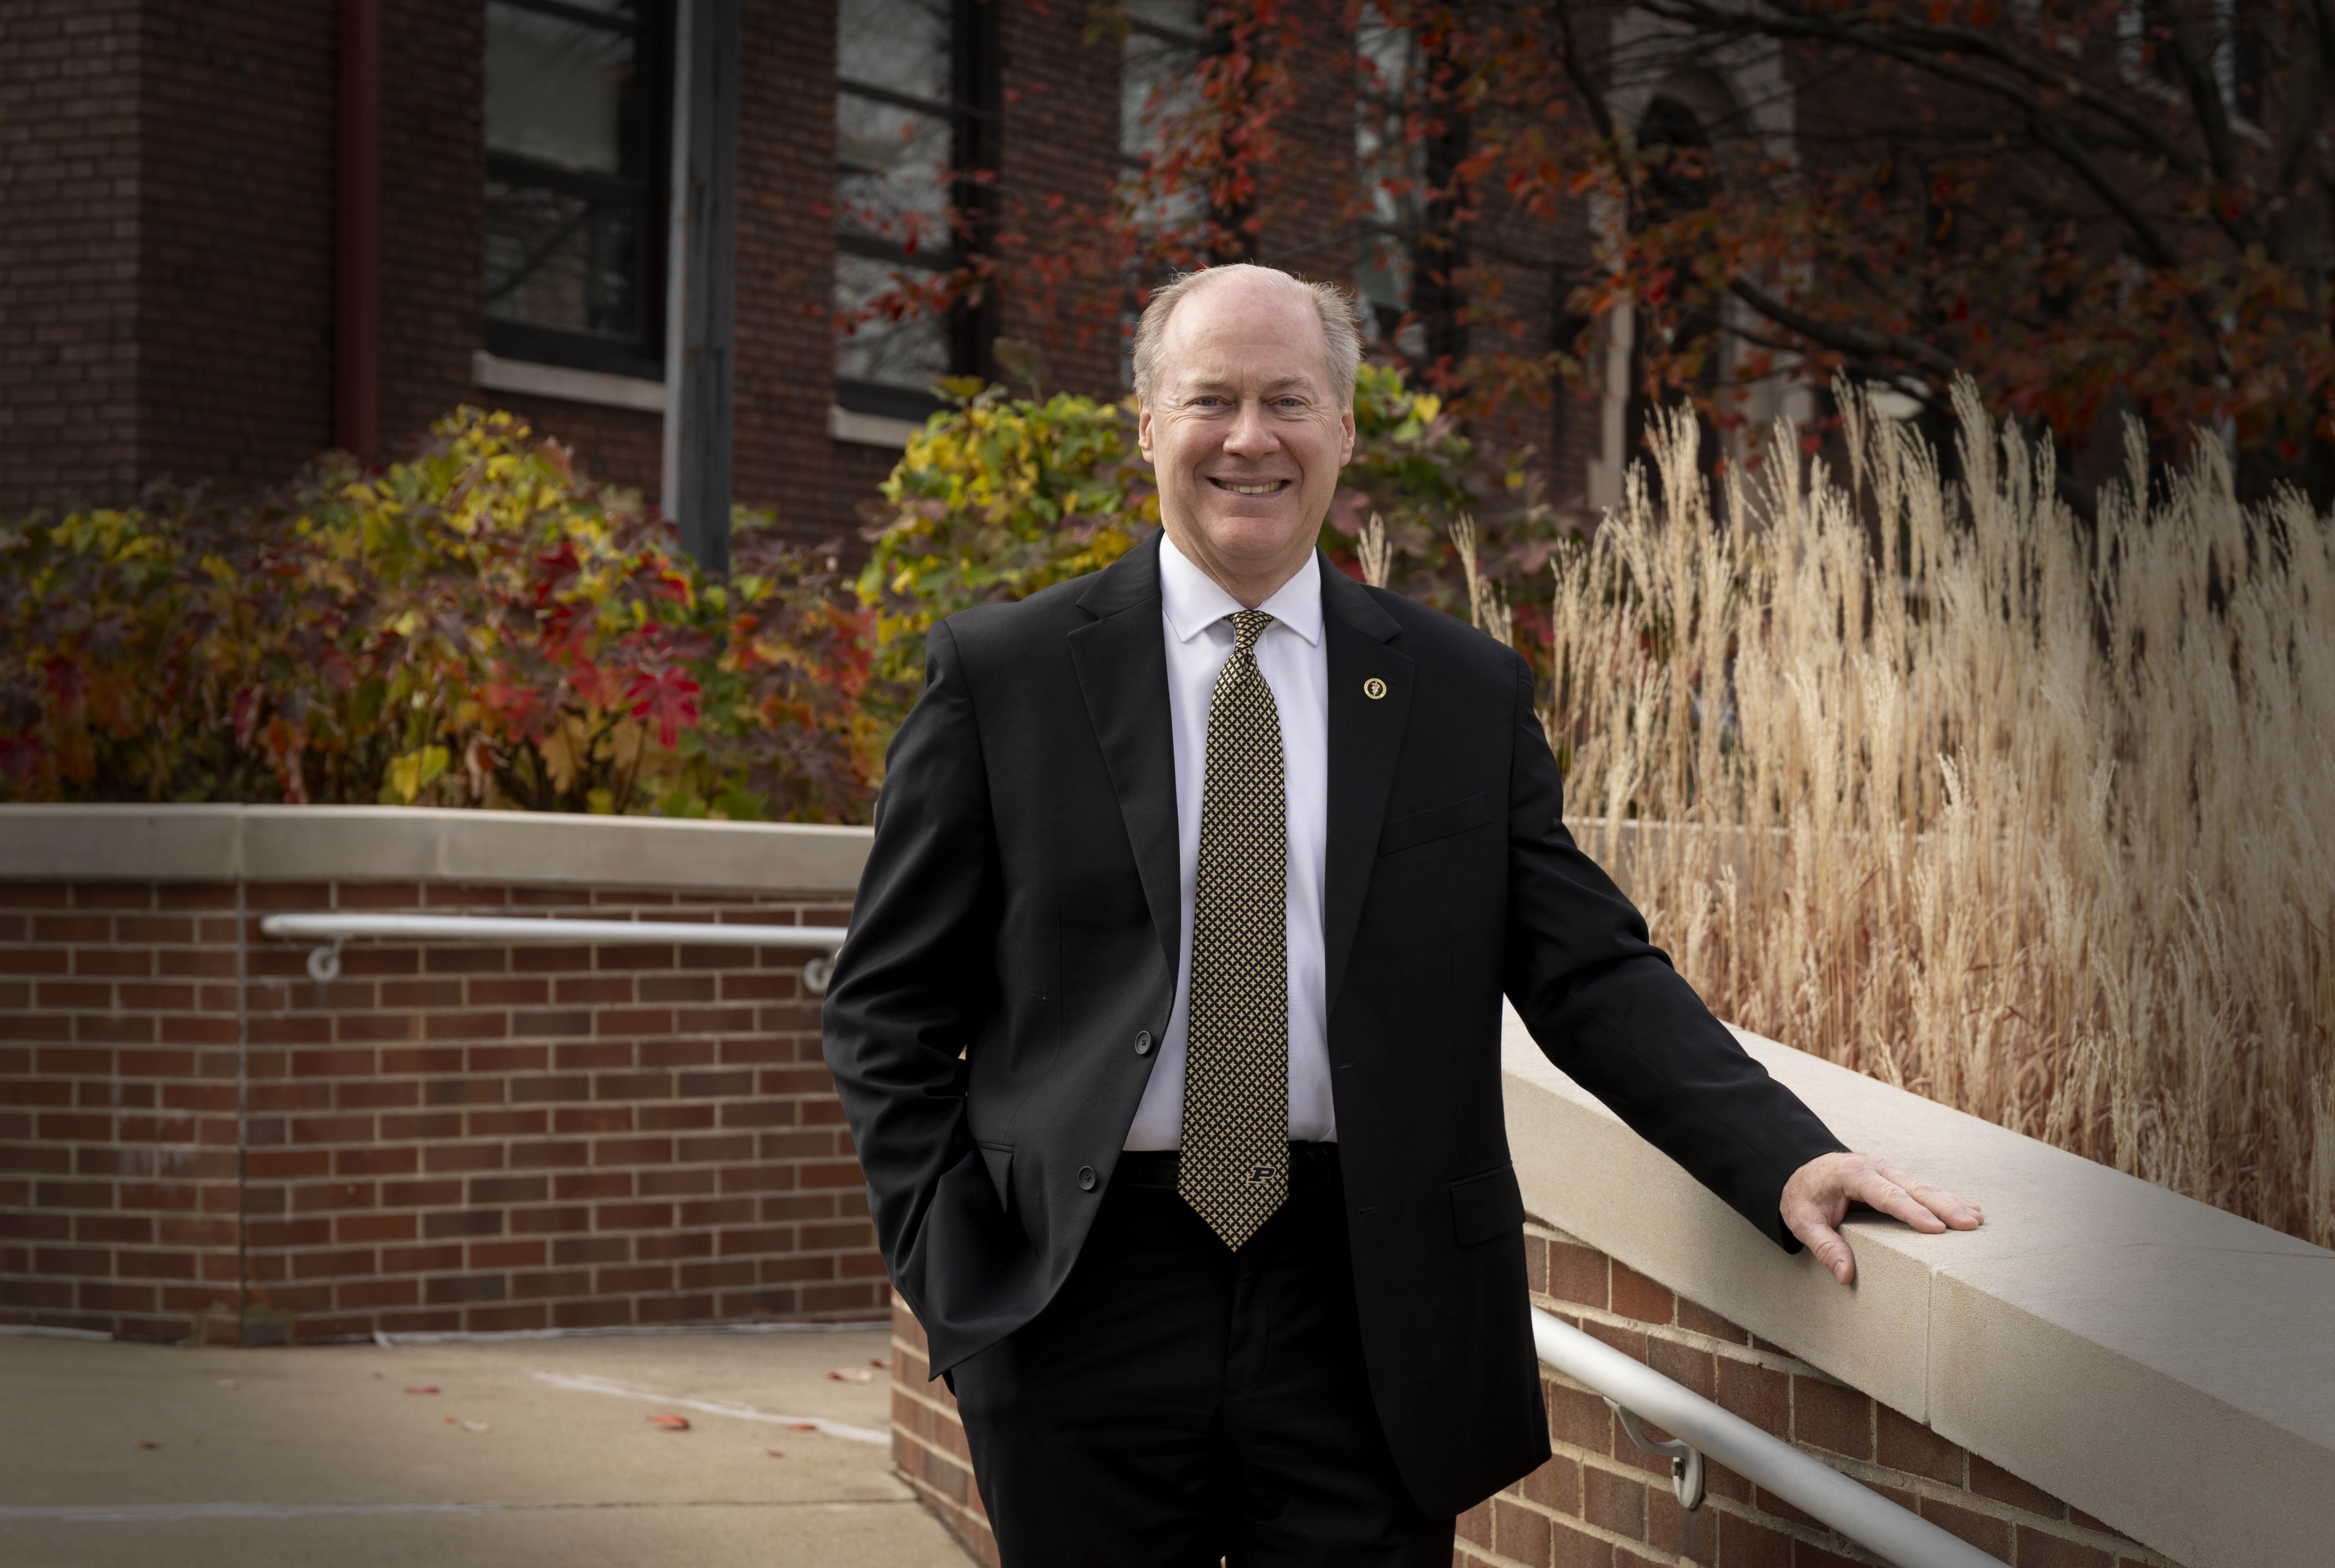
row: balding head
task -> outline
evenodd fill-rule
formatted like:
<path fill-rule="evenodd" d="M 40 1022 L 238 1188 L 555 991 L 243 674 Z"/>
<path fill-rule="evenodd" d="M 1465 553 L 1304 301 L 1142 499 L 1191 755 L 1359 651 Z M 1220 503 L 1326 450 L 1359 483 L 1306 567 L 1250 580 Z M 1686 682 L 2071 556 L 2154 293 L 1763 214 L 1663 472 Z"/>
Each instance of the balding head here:
<path fill-rule="evenodd" d="M 1137 363 L 1142 395 L 1137 430 L 1140 450 L 1152 463 L 1164 527 L 1176 549 L 1248 607 L 1261 605 L 1308 560 L 1354 441 L 1352 392 L 1358 344 L 1344 297 L 1263 267 L 1238 265 L 1194 275 L 1161 291 L 1147 313 L 1138 340 Z"/>
<path fill-rule="evenodd" d="M 1318 356 L 1327 387 L 1342 404 L 1351 404 L 1362 349 L 1353 305 L 1346 294 L 1327 282 L 1305 282 L 1279 270 L 1249 263 L 1234 263 L 1182 274 L 1154 293 L 1138 323 L 1134 340 L 1133 366 L 1135 390 L 1148 402 L 1157 397 L 1168 344 L 1170 321 L 1180 305 L 1223 286 L 1277 294 L 1303 302 L 1319 324 L 1320 336 L 1304 346 Z"/>

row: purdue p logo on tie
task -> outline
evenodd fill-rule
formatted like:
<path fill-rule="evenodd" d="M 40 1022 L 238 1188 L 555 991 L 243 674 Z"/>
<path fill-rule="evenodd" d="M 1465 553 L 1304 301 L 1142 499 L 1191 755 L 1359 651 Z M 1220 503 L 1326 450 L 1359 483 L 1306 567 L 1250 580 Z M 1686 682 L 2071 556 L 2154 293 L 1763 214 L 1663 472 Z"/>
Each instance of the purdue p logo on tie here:
<path fill-rule="evenodd" d="M 1388 689 L 1384 680 L 1372 676 L 1364 682 L 1363 688 L 1366 697 L 1371 700 L 1382 699 L 1387 693 Z"/>

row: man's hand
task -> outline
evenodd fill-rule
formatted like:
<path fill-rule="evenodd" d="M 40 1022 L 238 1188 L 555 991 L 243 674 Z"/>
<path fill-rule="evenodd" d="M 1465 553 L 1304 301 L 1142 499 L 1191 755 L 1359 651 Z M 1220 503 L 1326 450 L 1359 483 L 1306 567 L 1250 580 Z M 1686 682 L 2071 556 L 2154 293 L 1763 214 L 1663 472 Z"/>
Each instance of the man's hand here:
<path fill-rule="evenodd" d="M 1855 1153 L 1824 1155 L 1804 1165 L 1789 1177 L 1778 1205 L 1786 1225 L 1843 1284 L 1853 1282 L 1855 1266 L 1852 1251 L 1837 1229 L 1853 1201 L 1893 1215 L 1924 1234 L 1976 1229 L 1984 1220 L 1979 1207 L 1942 1188 L 1910 1178 L 1879 1157 Z"/>

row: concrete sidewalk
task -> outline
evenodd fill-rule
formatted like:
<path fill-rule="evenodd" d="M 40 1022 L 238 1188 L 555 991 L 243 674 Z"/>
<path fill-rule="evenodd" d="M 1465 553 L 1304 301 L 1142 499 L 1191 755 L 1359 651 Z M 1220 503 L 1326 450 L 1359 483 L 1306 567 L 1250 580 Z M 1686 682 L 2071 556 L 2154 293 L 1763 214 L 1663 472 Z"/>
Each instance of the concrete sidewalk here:
<path fill-rule="evenodd" d="M 696 1568 L 793 1568 L 809 1565 L 963 1568 L 967 1556 L 890 1473 L 889 1436 L 887 1331 L 509 1340 L 421 1347 L 184 1348 L 0 1335 L 0 1561 L 14 1568 L 312 1568 L 315 1564 L 443 1568 L 561 1568 L 668 1563 Z M 667 1430 L 652 1419 L 668 1412 L 686 1418 L 690 1430 Z M 833 1370 L 873 1372 L 866 1384 L 831 1379 Z"/>

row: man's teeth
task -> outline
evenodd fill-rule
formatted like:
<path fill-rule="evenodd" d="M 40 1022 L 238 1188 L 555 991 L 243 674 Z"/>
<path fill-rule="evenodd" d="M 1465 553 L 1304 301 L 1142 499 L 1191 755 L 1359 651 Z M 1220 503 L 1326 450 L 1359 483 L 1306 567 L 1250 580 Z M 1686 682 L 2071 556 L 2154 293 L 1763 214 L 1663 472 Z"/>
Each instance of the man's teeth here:
<path fill-rule="evenodd" d="M 1218 480 L 1219 486 L 1237 495 L 1263 495 L 1274 493 L 1282 486 L 1280 481 L 1254 485 L 1244 485 Z"/>

